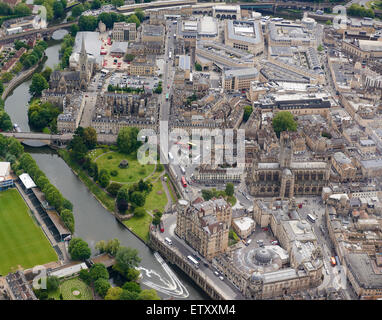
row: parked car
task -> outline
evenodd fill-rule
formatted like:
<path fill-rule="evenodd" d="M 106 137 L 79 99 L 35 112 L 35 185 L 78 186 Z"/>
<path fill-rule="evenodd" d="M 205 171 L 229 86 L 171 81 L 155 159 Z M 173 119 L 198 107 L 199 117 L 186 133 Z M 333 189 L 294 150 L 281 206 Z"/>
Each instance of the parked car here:
<path fill-rule="evenodd" d="M 224 281 L 224 277 L 223 276 L 219 276 L 219 279 L 222 281 Z"/>
<path fill-rule="evenodd" d="M 215 271 L 214 270 L 214 274 L 217 276 L 219 276 L 219 272 Z"/>

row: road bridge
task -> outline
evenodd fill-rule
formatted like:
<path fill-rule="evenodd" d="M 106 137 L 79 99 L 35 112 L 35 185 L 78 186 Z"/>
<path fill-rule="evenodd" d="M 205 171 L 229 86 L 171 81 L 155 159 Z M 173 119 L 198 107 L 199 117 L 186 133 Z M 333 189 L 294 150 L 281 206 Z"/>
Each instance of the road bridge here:
<path fill-rule="evenodd" d="M 41 143 L 37 146 L 47 145 L 56 146 L 60 146 L 68 144 L 72 140 L 74 133 L 54 134 L 49 134 L 34 132 L 1 132 L 2 135 L 6 137 L 13 137 L 17 139 L 24 144 L 31 145 L 31 142 L 37 142 Z M 112 144 L 116 143 L 117 135 L 109 134 L 97 134 L 97 142 L 101 144 Z"/>
<path fill-rule="evenodd" d="M 72 22 L 68 22 L 48 27 L 49 28 L 41 29 L 30 30 L 28 31 L 19 33 L 5 36 L 0 39 L 0 44 L 4 44 L 13 43 L 15 40 L 20 39 L 28 38 L 36 35 L 39 34 L 44 37 L 49 36 L 55 31 L 61 29 L 67 29 L 71 27 L 71 25 L 79 23 L 76 21 L 70 21 Z"/>

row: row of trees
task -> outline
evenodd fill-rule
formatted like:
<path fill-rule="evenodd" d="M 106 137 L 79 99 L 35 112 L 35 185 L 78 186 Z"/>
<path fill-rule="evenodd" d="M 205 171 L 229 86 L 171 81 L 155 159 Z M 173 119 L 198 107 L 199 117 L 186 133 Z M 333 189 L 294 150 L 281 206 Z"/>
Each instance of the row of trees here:
<path fill-rule="evenodd" d="M 61 58 L 60 65 L 60 69 L 64 69 L 69 66 L 69 60 L 70 56 L 72 53 L 75 40 L 74 36 L 72 34 L 68 34 L 64 36 L 64 37 L 61 44 L 60 53 Z M 78 32 L 72 30 L 72 32 Z"/>
<path fill-rule="evenodd" d="M 42 5 L 45 6 L 46 10 L 46 15 L 47 13 L 46 20 L 50 22 L 56 19 L 63 19 L 65 16 L 65 10 L 67 6 L 67 1 L 65 0 L 34 0 L 34 4 L 38 5 Z"/>
<path fill-rule="evenodd" d="M 7 3 L 3 2 L 0 2 L 0 16 L 23 16 L 30 15 L 32 12 L 30 8 L 24 3 L 20 3 L 15 6 L 14 8 L 10 7 Z"/>
<path fill-rule="evenodd" d="M 57 188 L 53 185 L 50 182 L 43 171 L 39 169 L 35 161 L 29 153 L 23 153 L 20 158 L 19 163 L 17 169 L 28 173 L 38 186 L 44 194 L 46 199 L 50 205 L 54 207 L 60 215 L 63 221 L 69 230 L 73 233 L 75 224 L 74 221 L 74 217 L 72 212 L 73 206 L 69 200 L 65 199 Z M 17 175 L 21 173 L 16 171 Z M 21 146 L 21 147 L 23 151 L 23 147 Z"/>
<path fill-rule="evenodd" d="M 48 45 L 45 41 L 41 40 L 36 43 L 36 44 L 33 48 L 33 50 L 25 53 L 21 56 L 19 61 L 21 62 L 22 66 L 26 69 L 30 68 L 37 64 L 42 57 L 43 57 L 44 53 L 48 46 Z"/>
<path fill-rule="evenodd" d="M 358 4 L 354 3 L 347 9 L 347 13 L 351 16 L 362 17 L 367 17 L 374 18 L 375 16 L 375 15 L 374 11 L 370 8 L 365 8 L 365 7 Z"/>
<path fill-rule="evenodd" d="M 105 24 L 108 29 L 112 28 L 115 22 L 122 22 L 124 21 L 130 23 L 136 23 L 136 27 L 139 27 L 144 18 L 144 12 L 140 9 L 136 9 L 134 14 L 127 16 L 113 12 L 109 13 L 104 12 L 97 16 L 81 16 L 81 10 L 85 10 L 85 6 L 80 5 L 73 8 L 72 13 L 73 16 L 80 16 L 78 23 L 79 29 L 82 31 L 94 31 L 97 27 L 100 20 Z"/>
<path fill-rule="evenodd" d="M 110 84 L 109 83 L 107 90 L 108 88 L 108 92 L 120 91 L 130 93 L 134 93 L 138 94 L 146 92 L 145 91 L 143 85 L 142 88 L 124 87 L 114 86 Z"/>
<path fill-rule="evenodd" d="M 4 107 L 4 102 L 2 98 L 1 97 L 4 91 L 4 86 L 2 81 L 0 81 L 0 131 L 8 131 L 12 129 L 12 123 L 10 118 L 8 114 L 5 112 Z"/>

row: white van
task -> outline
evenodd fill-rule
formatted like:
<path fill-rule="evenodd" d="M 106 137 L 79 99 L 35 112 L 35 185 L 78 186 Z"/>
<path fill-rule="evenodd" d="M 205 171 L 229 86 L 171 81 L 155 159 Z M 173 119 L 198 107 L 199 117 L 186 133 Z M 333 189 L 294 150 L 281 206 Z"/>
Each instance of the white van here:
<path fill-rule="evenodd" d="M 165 239 L 165 240 L 169 245 L 173 245 L 172 244 L 171 238 L 170 240 L 167 236 Z"/>

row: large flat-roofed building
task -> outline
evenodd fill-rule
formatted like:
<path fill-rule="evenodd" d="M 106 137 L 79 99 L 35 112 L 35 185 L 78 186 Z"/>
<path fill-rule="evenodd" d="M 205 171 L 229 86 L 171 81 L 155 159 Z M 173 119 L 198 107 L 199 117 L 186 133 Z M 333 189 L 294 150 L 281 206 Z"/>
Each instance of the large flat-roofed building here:
<path fill-rule="evenodd" d="M 254 107 L 258 107 L 265 111 L 272 111 L 276 110 L 287 111 L 297 115 L 302 114 L 320 114 L 325 115 L 330 110 L 331 106 L 331 102 L 329 99 L 328 94 L 323 92 L 321 93 L 304 93 L 300 92 L 296 93 L 276 93 L 278 92 L 265 95 L 254 102 Z"/>
<path fill-rule="evenodd" d="M 206 16 L 202 16 L 204 17 L 201 17 L 198 23 L 197 30 L 198 38 L 204 40 L 213 40 L 217 38 L 219 33 L 218 32 L 218 25 L 216 20 L 212 17 Z"/>
<path fill-rule="evenodd" d="M 119 22 L 115 22 L 113 26 L 112 36 L 113 40 L 120 42 L 127 41 L 135 41 L 136 39 L 136 24 L 134 23 Z"/>
<path fill-rule="evenodd" d="M 144 42 L 159 42 L 163 43 L 164 41 L 165 31 L 163 26 L 161 25 L 149 25 L 145 24 L 142 26 L 142 30 L 141 41 Z"/>
<path fill-rule="evenodd" d="M 250 88 L 252 81 L 258 80 L 259 76 L 259 71 L 255 68 L 246 68 L 244 69 L 233 69 L 224 71 L 222 88 L 223 87 L 226 91 L 246 90 Z"/>
<path fill-rule="evenodd" d="M 286 46 L 303 46 L 314 47 L 314 48 L 318 46 L 316 35 L 314 31 L 315 27 L 311 28 L 303 24 L 300 24 L 288 21 L 274 22 L 270 21 L 268 25 L 268 39 L 269 45 Z"/>
<path fill-rule="evenodd" d="M 225 252 L 228 247 L 228 240 L 229 228 L 231 224 L 232 214 L 231 206 L 222 198 L 205 201 L 199 198 L 189 205 L 184 203 L 184 201 L 180 202 L 177 207 L 177 221 L 175 230 L 175 234 L 186 241 L 191 247 L 197 251 L 209 261 L 214 257 Z"/>
<path fill-rule="evenodd" d="M 241 18 L 241 10 L 239 5 L 217 5 L 212 8 L 212 13 L 213 17 L 220 19 L 232 19 L 236 20 Z"/>
<path fill-rule="evenodd" d="M 364 61 L 369 61 L 378 59 L 382 58 L 382 37 L 377 40 L 364 40 L 360 39 L 348 40 L 342 40 L 342 48 L 344 52 L 357 59 Z"/>
<path fill-rule="evenodd" d="M 199 40 L 196 44 L 196 60 L 202 67 L 204 71 L 208 70 L 214 66 L 216 66 L 222 70 L 227 69 L 250 68 L 255 66 L 254 55 L 245 51 L 233 48 L 229 46 L 210 41 Z"/>
<path fill-rule="evenodd" d="M 362 172 L 365 177 L 371 178 L 377 176 L 381 176 L 382 174 L 382 159 L 371 159 L 369 160 L 362 160 L 360 161 L 361 167 Z"/>
<path fill-rule="evenodd" d="M 252 218 L 244 216 L 239 218 L 233 219 L 232 224 L 232 226 L 237 235 L 243 239 L 245 239 L 249 236 L 250 236 L 256 225 L 255 222 Z"/>
<path fill-rule="evenodd" d="M 227 20 L 225 26 L 225 44 L 233 47 L 239 49 L 243 50 L 248 51 L 257 56 L 263 53 L 264 49 L 264 42 L 260 25 L 257 21 L 251 21 Z"/>
<path fill-rule="evenodd" d="M 84 46 L 86 49 L 87 58 L 90 64 L 93 65 L 94 69 L 101 69 L 103 62 L 103 58 L 100 54 L 102 45 L 102 41 L 101 41 L 99 36 L 99 32 L 78 32 L 75 39 L 75 42 L 72 53 L 69 59 L 70 68 L 76 70 L 80 70 L 80 62 L 81 52 Z"/>
<path fill-rule="evenodd" d="M 364 299 L 375 299 L 382 298 L 382 273 L 380 270 L 381 268 L 377 266 L 375 262 L 369 257 L 367 253 L 350 253 L 345 256 L 345 261 L 347 268 L 347 276 L 355 292 L 359 298 Z"/>

